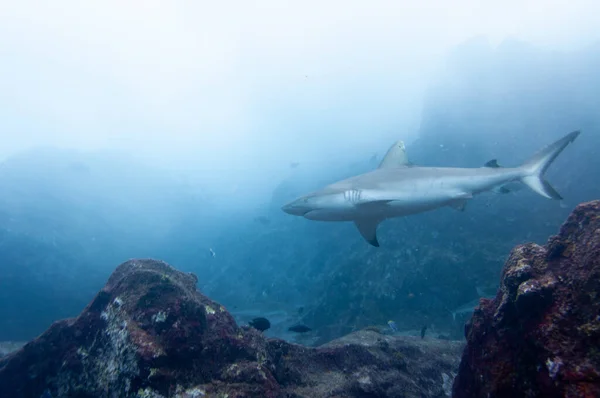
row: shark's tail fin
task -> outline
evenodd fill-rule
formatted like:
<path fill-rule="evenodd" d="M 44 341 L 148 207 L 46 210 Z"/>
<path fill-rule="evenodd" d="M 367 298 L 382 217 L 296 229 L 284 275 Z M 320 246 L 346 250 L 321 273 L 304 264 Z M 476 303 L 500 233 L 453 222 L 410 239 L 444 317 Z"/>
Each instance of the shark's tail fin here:
<path fill-rule="evenodd" d="M 580 131 L 573 131 L 557 141 L 547 146 L 538 152 L 521 166 L 524 172 L 524 176 L 520 180 L 534 191 L 543 196 L 552 199 L 561 200 L 562 198 L 558 192 L 543 178 L 546 171 L 551 164 L 567 145 L 574 141 L 580 133 Z"/>

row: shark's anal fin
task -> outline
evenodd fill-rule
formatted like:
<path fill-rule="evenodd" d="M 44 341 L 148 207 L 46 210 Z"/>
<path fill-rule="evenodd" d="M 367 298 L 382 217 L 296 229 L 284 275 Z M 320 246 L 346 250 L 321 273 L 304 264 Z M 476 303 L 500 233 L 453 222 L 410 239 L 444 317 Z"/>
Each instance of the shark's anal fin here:
<path fill-rule="evenodd" d="M 493 188 L 492 191 L 493 192 L 497 194 L 507 194 L 511 192 L 511 190 L 504 186 L 498 186 L 500 187 Z"/>
<path fill-rule="evenodd" d="M 457 199 L 451 202 L 450 202 L 449 206 L 458 211 L 463 211 L 466 209 L 467 199 Z"/>
<path fill-rule="evenodd" d="M 493 189 L 492 188 L 492 192 L 500 194 L 505 194 L 510 193 L 510 189 L 507 188 L 503 185 L 500 186 Z"/>
<path fill-rule="evenodd" d="M 383 220 L 375 218 L 362 218 L 353 221 L 360 233 L 366 241 L 370 244 L 375 247 L 379 247 L 379 244 L 376 233 L 378 225 Z"/>

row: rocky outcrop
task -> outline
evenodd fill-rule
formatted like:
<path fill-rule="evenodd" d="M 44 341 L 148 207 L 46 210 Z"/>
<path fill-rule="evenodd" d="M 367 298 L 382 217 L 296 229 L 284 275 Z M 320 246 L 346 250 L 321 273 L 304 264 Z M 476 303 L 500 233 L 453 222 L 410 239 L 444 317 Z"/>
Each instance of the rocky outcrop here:
<path fill-rule="evenodd" d="M 193 275 L 180 272 L 164 262 L 149 260 L 133 260 L 120 265 L 94 299 L 77 318 L 56 322 L 43 334 L 17 351 L 0 359 L 0 396 L 7 397 L 199 397 L 444 397 L 444 380 L 447 389 L 451 374 L 456 371 L 462 343 L 385 335 L 372 330 L 361 331 L 315 349 L 291 344 L 281 340 L 269 340 L 255 329 L 238 326 L 225 308 L 199 293 L 196 288 L 197 278 Z"/>
<path fill-rule="evenodd" d="M 558 235 L 551 237 L 545 246 L 530 244 L 518 246 L 512 252 L 504 268 L 501 286 L 494 300 L 482 300 L 466 330 L 467 343 L 453 388 L 455 398 L 480 397 L 600 397 L 600 200 L 578 205 L 563 225 Z"/>

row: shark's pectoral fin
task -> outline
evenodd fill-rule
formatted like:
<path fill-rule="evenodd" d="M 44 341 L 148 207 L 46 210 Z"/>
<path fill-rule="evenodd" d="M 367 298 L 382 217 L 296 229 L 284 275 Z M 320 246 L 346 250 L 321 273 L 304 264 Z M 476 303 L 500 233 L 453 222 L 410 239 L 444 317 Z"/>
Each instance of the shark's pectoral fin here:
<path fill-rule="evenodd" d="M 362 218 L 353 221 L 360 233 L 367 242 L 373 246 L 379 247 L 379 243 L 377 239 L 376 231 L 378 226 L 382 219 L 374 218 Z"/>
<path fill-rule="evenodd" d="M 468 193 L 458 195 L 455 199 L 448 203 L 449 206 L 459 211 L 464 211 L 466 207 L 467 201 L 473 197 L 472 194 Z"/>

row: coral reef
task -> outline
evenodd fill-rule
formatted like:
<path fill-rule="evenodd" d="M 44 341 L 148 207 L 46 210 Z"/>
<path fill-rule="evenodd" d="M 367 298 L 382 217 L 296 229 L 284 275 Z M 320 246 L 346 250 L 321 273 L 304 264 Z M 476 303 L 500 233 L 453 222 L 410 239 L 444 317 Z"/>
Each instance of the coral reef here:
<path fill-rule="evenodd" d="M 180 272 L 164 262 L 152 260 L 131 260 L 119 266 L 103 288 L 77 318 L 56 322 L 44 333 L 18 350 L 0 359 L 0 389 L 3 397 L 141 397 L 362 397 L 444 397 L 448 379 L 456 372 L 463 343 L 437 340 L 385 335 L 372 330 L 357 332 L 318 348 L 311 348 L 267 338 L 254 328 L 239 327 L 225 308 L 204 296 L 196 289 L 197 279 L 194 275 Z"/>
<path fill-rule="evenodd" d="M 532 243 L 515 247 L 504 268 L 500 289 L 493 300 L 482 300 L 471 321 L 465 328 L 467 343 L 453 388 L 455 398 L 481 397 L 600 397 L 600 200 L 578 205 L 561 228 L 559 234 L 550 238 L 544 247 Z"/>

